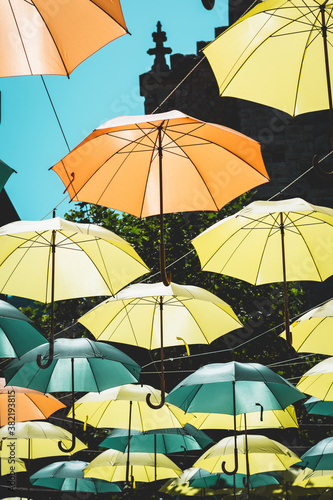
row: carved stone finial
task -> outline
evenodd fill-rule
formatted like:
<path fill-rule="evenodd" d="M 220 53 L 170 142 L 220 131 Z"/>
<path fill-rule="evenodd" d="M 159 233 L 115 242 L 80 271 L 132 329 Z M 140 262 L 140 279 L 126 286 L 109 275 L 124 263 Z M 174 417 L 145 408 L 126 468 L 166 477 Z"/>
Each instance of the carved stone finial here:
<path fill-rule="evenodd" d="M 151 34 L 156 45 L 156 47 L 148 50 L 147 53 L 150 55 L 155 55 L 154 63 L 152 67 L 152 71 L 161 72 L 168 71 L 169 67 L 166 62 L 165 57 L 166 54 L 170 54 L 173 50 L 170 48 L 164 47 L 164 43 L 167 39 L 165 32 L 161 30 L 161 24 L 158 20 L 157 27 L 157 31 Z"/>

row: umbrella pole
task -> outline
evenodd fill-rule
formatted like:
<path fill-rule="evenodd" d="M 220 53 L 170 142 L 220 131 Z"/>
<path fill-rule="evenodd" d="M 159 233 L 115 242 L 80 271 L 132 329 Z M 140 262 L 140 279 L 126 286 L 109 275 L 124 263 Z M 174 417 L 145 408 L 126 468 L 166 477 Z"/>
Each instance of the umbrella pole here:
<path fill-rule="evenodd" d="M 243 478 L 243 484 L 247 489 L 247 498 L 250 499 L 250 470 L 249 465 L 248 446 L 247 425 L 246 417 L 246 413 L 244 413 L 244 425 L 245 443 L 245 447 L 246 467 L 246 478 L 247 479 Z"/>
<path fill-rule="evenodd" d="M 292 335 L 290 331 L 290 322 L 289 318 L 288 299 L 287 287 L 286 274 L 285 250 L 284 238 L 285 236 L 283 217 L 283 214 L 284 213 L 280 212 L 280 228 L 281 238 L 282 258 L 283 278 L 284 300 L 284 314 L 285 318 L 286 338 L 288 346 L 292 347 Z"/>
<path fill-rule="evenodd" d="M 329 107 L 330 130 L 331 134 L 331 145 L 333 151 L 333 109 L 332 94 L 330 74 L 329 59 L 328 53 L 327 32 L 327 26 L 325 18 L 325 8 L 327 0 L 320 6 L 321 19 L 322 23 L 321 30 L 323 39 L 325 63 L 326 77 L 328 95 Z M 320 174 L 328 175 L 333 174 L 333 171 L 326 171 L 322 169 L 319 163 L 317 154 L 313 159 L 313 165 L 315 169 L 319 171 Z"/>
<path fill-rule="evenodd" d="M 151 393 L 147 394 L 146 399 L 146 401 L 149 407 L 153 409 L 158 409 L 162 408 L 165 402 L 165 388 L 164 365 L 164 361 L 163 338 L 163 298 L 164 297 L 160 296 L 160 328 L 161 358 L 161 400 L 159 404 L 158 405 L 154 405 L 151 401 Z"/>
<path fill-rule="evenodd" d="M 31 440 L 32 439 L 28 438 L 28 489 L 27 496 L 28 496 L 27 500 L 30 500 L 30 469 L 31 451 Z"/>
<path fill-rule="evenodd" d="M 159 185 L 160 207 L 160 269 L 161 279 L 164 285 L 167 286 L 171 283 L 171 274 L 166 272 L 165 253 L 164 230 L 164 223 L 163 200 L 163 194 L 162 159 L 163 154 L 162 151 L 162 130 L 163 122 L 158 128 L 158 144 L 159 166 Z"/>
<path fill-rule="evenodd" d="M 63 446 L 61 441 L 58 442 L 58 446 L 61 451 L 65 453 L 66 453 L 70 452 L 74 450 L 76 444 L 75 427 L 75 416 L 74 385 L 74 359 L 72 356 L 71 361 L 71 372 L 72 384 L 71 382 L 72 388 L 72 443 L 70 447 L 68 449 L 64 447 Z"/>
<path fill-rule="evenodd" d="M 129 480 L 129 476 L 130 462 L 130 444 L 131 432 L 131 428 L 132 408 L 132 401 L 130 401 L 129 414 L 128 434 L 127 454 L 126 469 L 126 481 L 128 484 Z"/>
<path fill-rule="evenodd" d="M 53 359 L 54 353 L 54 299 L 55 277 L 55 251 L 56 247 L 55 243 L 56 237 L 56 232 L 54 229 L 52 232 L 51 246 L 52 256 L 51 283 L 51 330 L 49 346 L 49 353 L 48 358 L 46 363 L 42 363 L 41 354 L 37 355 L 37 363 L 40 368 L 44 369 L 48 368 L 51 364 Z M 55 210 L 53 210 L 53 219 L 55 216 Z"/>
<path fill-rule="evenodd" d="M 226 466 L 226 461 L 222 461 L 222 472 L 228 475 L 234 475 L 237 473 L 238 467 L 238 461 L 237 440 L 237 431 L 236 426 L 237 428 L 236 417 L 236 404 L 235 385 L 236 381 L 232 381 L 233 387 L 233 402 L 234 430 L 234 461 L 235 465 L 233 470 L 232 471 L 228 471 L 225 466 Z M 235 487 L 234 489 L 234 498 L 235 496 Z"/>
<path fill-rule="evenodd" d="M 156 432 L 154 435 L 154 476 L 156 482 L 157 480 L 157 451 L 156 436 Z"/>

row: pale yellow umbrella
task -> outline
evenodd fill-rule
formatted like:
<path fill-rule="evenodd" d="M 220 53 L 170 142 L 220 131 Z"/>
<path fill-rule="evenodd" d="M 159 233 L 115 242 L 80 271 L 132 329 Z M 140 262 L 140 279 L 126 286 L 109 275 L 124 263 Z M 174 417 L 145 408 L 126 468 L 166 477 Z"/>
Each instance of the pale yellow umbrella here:
<path fill-rule="evenodd" d="M 208 496 L 225 494 L 231 490 L 225 489 L 221 490 L 205 488 L 194 487 L 190 486 L 188 482 L 184 482 L 182 475 L 178 478 L 174 479 L 169 479 L 158 491 L 172 496 L 195 496 L 204 497 Z"/>
<path fill-rule="evenodd" d="M 124 453 L 117 450 L 109 449 L 100 454 L 93 460 L 88 465 L 84 470 L 84 477 L 91 477 L 114 482 L 127 480 L 127 464 L 129 459 L 130 473 L 135 482 L 151 482 L 157 480 L 178 477 L 182 471 L 176 464 L 163 454 L 157 453 Z"/>
<path fill-rule="evenodd" d="M 96 427 L 107 428 L 127 428 L 144 432 L 152 429 L 177 428 L 183 427 L 192 417 L 192 414 L 185 412 L 172 404 L 166 403 L 163 407 L 156 410 L 149 407 L 146 402 L 146 398 L 147 394 L 152 393 L 152 402 L 159 401 L 160 395 L 160 391 L 148 385 L 125 384 L 120 386 L 105 390 L 98 393 L 94 392 L 88 393 L 75 402 L 75 418 Z M 72 412 L 71 410 L 68 416 L 71 416 Z"/>
<path fill-rule="evenodd" d="M 147 272 L 148 268 L 131 245 L 111 231 L 96 225 L 71 222 L 58 217 L 41 221 L 17 221 L 0 227 L 0 293 L 24 297 L 46 303 L 51 303 L 51 329 L 49 359 L 43 366 L 39 360 L 39 367 L 47 367 L 52 363 L 54 334 L 54 301 L 83 297 L 112 295 L 135 279 Z"/>
<path fill-rule="evenodd" d="M 236 415 L 236 431 L 253 430 L 267 428 L 281 428 L 299 427 L 294 406 L 290 405 L 283 410 L 267 410 Z M 198 429 L 234 429 L 234 415 L 211 413 L 193 413 L 193 418 L 188 422 Z M 246 419 L 246 426 L 245 423 L 245 417 Z"/>
<path fill-rule="evenodd" d="M 333 357 L 330 357 L 318 363 L 305 373 L 304 373 L 296 387 L 306 394 L 308 394 L 324 401 L 333 401 Z"/>
<path fill-rule="evenodd" d="M 332 330 L 333 332 L 333 300 L 331 299 L 320 306 L 312 309 L 300 317 L 290 325 L 293 341 L 293 347 L 298 352 L 318 353 L 328 355 L 333 355 Z M 280 335 L 285 339 L 285 331 Z"/>
<path fill-rule="evenodd" d="M 238 212 L 218 222 L 197 236 L 192 242 L 199 256 L 202 270 L 215 272 L 238 278 L 255 285 L 282 281 L 284 286 L 285 319 L 287 340 L 291 345 L 287 292 L 287 281 L 323 281 L 333 274 L 333 247 L 327 243 L 333 239 L 333 209 L 313 205 L 299 198 L 278 201 L 255 201 Z"/>
<path fill-rule="evenodd" d="M 161 347 L 161 297 L 163 310 L 163 347 L 190 344 L 207 344 L 226 333 L 243 326 L 229 305 L 217 296 L 206 290 L 196 286 L 182 285 L 172 282 L 166 287 L 163 283 L 143 284 L 137 284 L 131 285 L 92 309 L 78 320 L 99 340 L 125 343 L 149 349 L 156 349 Z"/>
<path fill-rule="evenodd" d="M 329 488 L 333 489 L 333 470 L 313 470 L 309 468 L 305 468 L 295 479 L 293 485 L 295 485 L 306 488 Z"/>
<path fill-rule="evenodd" d="M 256 435 L 247 435 L 247 444 L 246 443 L 245 435 L 237 435 L 238 473 L 247 474 L 247 466 L 250 474 L 255 474 L 263 472 L 284 470 L 296 463 L 302 460 L 289 449 L 285 446 L 264 436 Z M 235 449 L 233 437 L 226 437 L 206 451 L 193 465 L 193 467 L 199 467 L 214 473 L 221 473 L 222 469 L 222 462 L 225 461 L 229 469 L 234 463 L 234 451 Z M 248 459 L 249 463 L 248 466 L 246 462 Z"/>
<path fill-rule="evenodd" d="M 332 98 L 330 84 L 332 72 L 329 62 L 332 58 L 332 4 L 330 0 L 319 2 L 315 0 L 266 0 L 253 8 L 203 50 L 211 65 L 219 85 L 219 93 L 223 96 L 230 96 L 257 102 L 269 106 L 281 109 L 293 116 L 302 113 L 332 108 Z"/>
<path fill-rule="evenodd" d="M 63 455 L 64 452 L 59 449 L 58 442 L 61 441 L 68 449 L 72 442 L 72 436 L 68 431 L 60 427 L 45 421 L 17 422 L 14 425 L 6 425 L 0 428 L 1 456 L 6 457 L 15 456 L 13 457 L 33 459 L 45 457 Z M 88 447 L 79 440 L 76 440 L 76 445 L 73 451 L 65 454 L 70 455 Z"/>
<path fill-rule="evenodd" d="M 0 455 L 0 467 L 1 475 L 5 475 L 9 474 L 12 475 L 21 472 L 26 472 L 27 470 L 24 462 L 20 458 L 10 457 L 1 456 L 1 453 Z"/>

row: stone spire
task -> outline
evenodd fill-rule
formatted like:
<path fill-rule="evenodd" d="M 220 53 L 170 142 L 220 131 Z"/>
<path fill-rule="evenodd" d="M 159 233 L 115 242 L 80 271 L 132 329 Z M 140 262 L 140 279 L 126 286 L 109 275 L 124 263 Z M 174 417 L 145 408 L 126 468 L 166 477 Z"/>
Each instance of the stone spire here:
<path fill-rule="evenodd" d="M 156 72 L 162 72 L 169 71 L 169 67 L 166 62 L 165 57 L 166 54 L 170 54 L 173 50 L 170 48 L 164 47 L 164 43 L 167 39 L 165 32 L 161 30 L 161 24 L 158 20 L 157 27 L 157 31 L 151 34 L 156 45 L 156 47 L 148 50 L 147 53 L 150 55 L 155 55 L 154 63 L 151 69 Z"/>

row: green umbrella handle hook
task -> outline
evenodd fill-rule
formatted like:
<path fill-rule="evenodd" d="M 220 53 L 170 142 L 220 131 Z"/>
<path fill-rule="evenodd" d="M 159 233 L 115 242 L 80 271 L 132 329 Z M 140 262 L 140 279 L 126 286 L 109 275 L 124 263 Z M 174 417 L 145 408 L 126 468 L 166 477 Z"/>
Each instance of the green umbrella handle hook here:
<path fill-rule="evenodd" d="M 74 358 L 71 358 L 71 362 L 72 388 L 72 443 L 70 447 L 71 448 L 68 448 L 64 447 L 61 441 L 58 441 L 58 446 L 61 451 L 65 453 L 67 453 L 73 451 L 76 445 L 75 424 L 74 396 Z"/>
<path fill-rule="evenodd" d="M 238 460 L 237 439 L 237 432 L 236 411 L 236 400 L 235 385 L 235 381 L 232 381 L 233 395 L 233 405 L 234 427 L 234 460 L 235 466 L 233 471 L 228 471 L 226 468 L 226 461 L 222 461 L 222 472 L 228 475 L 234 475 L 237 473 L 238 469 Z"/>
<path fill-rule="evenodd" d="M 255 405 L 260 407 L 260 421 L 263 421 L 263 406 L 259 403 L 255 403 Z"/>

